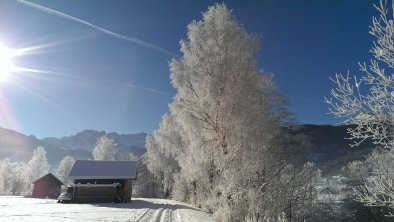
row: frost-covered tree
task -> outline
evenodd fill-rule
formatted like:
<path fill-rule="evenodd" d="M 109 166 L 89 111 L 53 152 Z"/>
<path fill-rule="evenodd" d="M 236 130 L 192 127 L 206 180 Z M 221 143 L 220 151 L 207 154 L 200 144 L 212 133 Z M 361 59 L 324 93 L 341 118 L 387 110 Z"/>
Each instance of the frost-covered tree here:
<path fill-rule="evenodd" d="M 380 14 L 378 18 L 374 17 L 372 23 L 370 33 L 375 38 L 374 45 L 370 51 L 374 58 L 370 64 L 360 63 L 360 68 L 362 75 L 351 78 L 349 74 L 346 75 L 338 74 L 332 79 L 336 86 L 331 92 L 332 97 L 325 101 L 331 106 L 330 113 L 338 117 L 344 118 L 344 123 L 353 124 L 357 127 L 347 129 L 351 139 L 355 142 L 354 145 L 358 145 L 367 139 L 372 139 L 375 144 L 389 148 L 393 148 L 394 142 L 394 91 L 394 76 L 393 72 L 394 64 L 394 27 L 392 15 L 390 16 L 386 7 L 387 1 L 381 0 L 379 5 L 375 6 Z"/>
<path fill-rule="evenodd" d="M 65 156 L 60 162 L 57 171 L 57 175 L 59 176 L 63 183 L 67 182 L 66 181 L 66 179 L 75 161 L 74 158 L 73 158 L 69 156 Z"/>
<path fill-rule="evenodd" d="M 113 140 L 106 136 L 103 136 L 98 139 L 92 154 L 95 161 L 96 160 L 114 160 L 115 158 L 115 154 L 117 150 L 117 147 Z"/>
<path fill-rule="evenodd" d="M 178 174 L 180 170 L 178 160 L 178 155 L 181 155 L 183 147 L 187 145 L 182 142 L 183 139 L 180 135 L 181 129 L 175 120 L 173 116 L 165 115 L 163 119 L 159 129 L 154 132 L 153 135 L 149 135 L 146 139 L 147 155 L 147 168 L 155 175 L 156 179 L 160 181 L 163 193 L 171 193 L 174 182 L 173 175 Z M 182 197 L 176 199 L 183 199 Z"/>
<path fill-rule="evenodd" d="M 154 174 L 149 171 L 147 167 L 147 161 L 146 154 L 145 154 L 138 158 L 137 169 L 137 180 L 133 182 L 133 196 L 140 197 L 150 197 L 148 198 L 157 197 L 155 198 L 160 197 L 162 198 L 164 196 L 162 184 L 161 183 Z"/>
<path fill-rule="evenodd" d="M 11 188 L 11 182 L 14 176 L 12 173 L 12 165 L 11 161 L 7 158 L 3 160 L 0 169 L 0 180 L 1 184 L 0 186 L 2 189 L 2 193 L 4 194 L 8 194 Z"/>
<path fill-rule="evenodd" d="M 118 156 L 117 158 L 118 160 L 133 161 L 138 161 L 136 160 L 140 159 L 131 152 L 122 152 L 124 153 L 120 153 L 116 156 Z"/>
<path fill-rule="evenodd" d="M 1 162 L 0 169 L 0 187 L 2 191 L 3 194 L 7 194 L 10 186 L 9 183 L 13 177 L 12 173 L 10 172 L 11 170 L 11 163 L 10 159 L 6 158 Z"/>
<path fill-rule="evenodd" d="M 11 183 L 11 195 L 24 195 L 26 194 L 27 180 L 26 181 L 27 175 L 27 170 L 28 168 L 26 163 L 22 162 L 14 162 L 12 167 L 11 172 L 13 175 L 13 177 Z"/>
<path fill-rule="evenodd" d="M 45 149 L 43 147 L 39 146 L 38 148 L 33 151 L 33 155 L 29 162 L 28 161 L 28 166 L 31 179 L 31 181 L 33 181 L 46 174 L 49 172 L 49 165 L 47 161 Z"/>
<path fill-rule="evenodd" d="M 331 106 L 330 110 L 332 114 L 338 117 L 344 118 L 344 123 L 351 124 L 356 126 L 348 129 L 350 137 L 348 137 L 354 141 L 354 145 L 358 145 L 368 139 L 372 140 L 374 144 L 381 146 L 389 150 L 394 151 L 394 62 L 394 31 L 393 14 L 388 14 L 387 0 L 381 0 L 379 5 L 375 6 L 379 13 L 379 17 L 373 17 L 370 33 L 375 39 L 372 49 L 370 51 L 374 58 L 368 65 L 365 63 L 360 63 L 361 76 L 352 78 L 348 75 L 337 74 L 332 80 L 337 85 L 331 92 L 332 98 L 326 99 L 326 102 Z M 392 177 L 375 178 L 373 183 L 368 185 L 366 194 L 363 196 L 362 201 L 371 206 L 378 205 L 394 206 L 394 190 L 392 184 Z M 394 9 L 393 1 L 390 8 Z"/>
<path fill-rule="evenodd" d="M 147 138 L 148 169 L 161 180 L 164 192 L 171 192 L 173 198 L 185 201 L 211 209 L 222 221 L 256 221 L 269 220 L 290 214 L 297 218 L 305 218 L 305 212 L 292 214 L 293 209 L 301 209 L 299 195 L 313 204 L 315 194 L 313 186 L 316 180 L 313 173 L 308 176 L 300 176 L 310 171 L 317 172 L 315 168 L 309 165 L 298 167 L 289 165 L 284 146 L 286 137 L 280 126 L 288 122 L 291 116 L 285 109 L 285 102 L 277 91 L 271 77 L 256 68 L 260 41 L 258 37 L 247 33 L 242 26 L 237 23 L 231 11 L 223 4 L 217 4 L 204 13 L 202 21 L 194 21 L 188 27 L 188 39 L 180 41 L 183 58 L 172 60 L 170 64 L 171 80 L 174 87 L 178 92 L 170 106 L 170 114 L 164 116 L 160 128 Z M 287 199 L 292 199 L 292 208 L 288 208 Z M 292 184 L 295 186 L 284 186 L 284 183 Z M 308 192 L 304 193 L 304 187 L 308 187 Z M 301 180 L 295 182 L 296 177 Z M 279 202 L 287 204 L 275 204 Z"/>
<path fill-rule="evenodd" d="M 27 173 L 27 165 L 24 163 L 12 162 L 7 158 L 2 161 L 0 161 L 0 194 L 7 195 L 20 195 L 25 194 Z"/>
<path fill-rule="evenodd" d="M 32 189 L 31 188 L 31 183 L 42 176 L 48 173 L 49 171 L 49 165 L 47 161 L 45 149 L 43 147 L 39 146 L 38 148 L 33 151 L 33 155 L 29 162 L 28 163 L 28 170 L 29 174 L 27 179 L 28 183 L 28 190 Z"/>

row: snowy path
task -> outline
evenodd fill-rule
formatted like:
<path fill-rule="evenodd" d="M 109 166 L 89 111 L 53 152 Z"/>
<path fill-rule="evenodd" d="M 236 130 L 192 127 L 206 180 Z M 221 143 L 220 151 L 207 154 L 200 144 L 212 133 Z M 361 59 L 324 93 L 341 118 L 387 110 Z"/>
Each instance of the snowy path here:
<path fill-rule="evenodd" d="M 83 222 L 90 221 L 100 221 L 105 222 L 109 221 L 148 222 L 182 222 L 180 221 L 195 222 L 202 221 L 206 222 L 215 221 L 211 214 L 206 213 L 197 208 L 187 204 L 171 200 L 138 198 L 133 198 L 132 203 L 122 204 L 58 204 L 55 200 L 14 197 L 0 197 L 0 221 L 30 221 L 34 222 L 51 221 L 61 222 L 66 221 L 79 221 Z"/>

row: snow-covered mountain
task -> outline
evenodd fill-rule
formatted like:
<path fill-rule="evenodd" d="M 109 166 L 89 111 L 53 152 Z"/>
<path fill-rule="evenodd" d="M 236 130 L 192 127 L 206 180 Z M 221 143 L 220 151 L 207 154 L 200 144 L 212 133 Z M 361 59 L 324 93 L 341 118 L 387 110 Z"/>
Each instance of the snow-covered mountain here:
<path fill-rule="evenodd" d="M 106 133 L 102 131 L 101 132 L 93 130 L 85 130 L 74 135 L 58 138 L 51 137 L 51 138 L 38 139 L 34 136 L 27 136 L 18 132 L 0 127 L 0 159 L 9 158 L 13 161 L 28 161 L 31 157 L 34 150 L 39 146 L 44 147 L 47 152 L 47 157 L 48 161 L 51 166 L 51 169 L 56 169 L 61 159 L 62 159 L 67 155 L 71 156 L 76 159 L 92 159 L 92 151 L 98 138 L 104 135 L 106 135 L 113 139 L 118 146 L 119 151 L 124 152 L 132 152 L 138 156 L 146 152 L 145 145 L 145 137 L 148 135 L 144 133 L 134 134 L 128 134 Z"/>
<path fill-rule="evenodd" d="M 105 135 L 114 140 L 117 145 L 117 149 L 122 152 L 132 152 L 138 156 L 142 155 L 146 151 L 145 146 L 145 139 L 147 135 L 146 133 L 130 134 L 119 134 L 114 132 L 108 133 L 103 131 L 89 130 L 83 130 L 83 131 L 73 135 L 60 138 L 49 137 L 41 140 L 46 143 L 63 149 L 70 150 L 80 149 L 92 152 L 96 143 L 98 138 Z"/>
<path fill-rule="evenodd" d="M 61 159 L 65 156 L 69 155 L 77 159 L 87 159 L 91 158 L 91 152 L 79 149 L 70 150 L 62 149 L 61 147 L 55 146 L 38 139 L 34 136 L 27 136 L 21 133 L 11 130 L 3 128 L 0 128 L 0 159 L 8 158 L 14 161 L 28 161 L 31 157 L 34 150 L 39 146 L 44 147 L 47 153 L 47 157 L 48 161 L 52 168 L 56 168 Z"/>

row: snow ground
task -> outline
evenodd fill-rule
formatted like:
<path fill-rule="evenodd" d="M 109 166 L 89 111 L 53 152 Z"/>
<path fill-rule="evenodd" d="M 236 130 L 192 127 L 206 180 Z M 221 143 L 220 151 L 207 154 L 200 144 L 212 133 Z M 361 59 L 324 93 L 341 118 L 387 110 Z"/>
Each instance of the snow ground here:
<path fill-rule="evenodd" d="M 57 200 L 28 198 L 8 196 L 0 197 L 0 222 L 11 221 L 26 221 L 33 222 L 54 221 L 58 222 L 69 221 L 76 221 L 80 222 L 93 221 L 120 221 L 151 222 L 182 222 L 180 221 L 193 222 L 202 221 L 206 222 L 215 221 L 212 215 L 190 205 L 177 201 L 161 199 L 133 198 L 131 203 L 122 204 L 122 203 L 115 204 L 111 203 L 101 204 L 60 204 L 55 201 Z"/>

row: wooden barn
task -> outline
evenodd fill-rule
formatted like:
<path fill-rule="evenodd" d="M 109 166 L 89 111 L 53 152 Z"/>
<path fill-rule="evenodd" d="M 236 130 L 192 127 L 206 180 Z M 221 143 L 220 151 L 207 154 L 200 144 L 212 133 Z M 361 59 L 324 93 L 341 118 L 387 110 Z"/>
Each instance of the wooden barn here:
<path fill-rule="evenodd" d="M 33 182 L 33 188 L 32 197 L 37 198 L 56 198 L 60 195 L 61 187 L 63 184 L 59 179 L 52 174 L 50 173 L 49 173 L 45 175 L 38 179 Z"/>
<path fill-rule="evenodd" d="M 136 171 L 137 165 L 136 161 L 104 161 L 82 160 L 78 160 L 77 159 L 69 173 L 67 178 L 73 181 L 72 197 L 74 202 L 130 202 L 132 194 L 132 180 L 136 179 L 137 175 Z"/>

